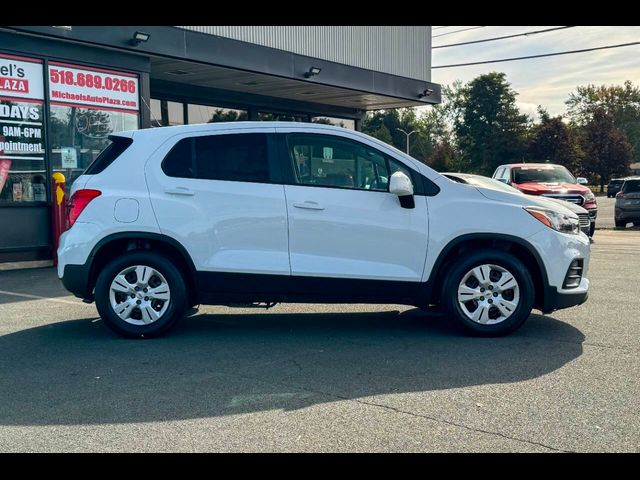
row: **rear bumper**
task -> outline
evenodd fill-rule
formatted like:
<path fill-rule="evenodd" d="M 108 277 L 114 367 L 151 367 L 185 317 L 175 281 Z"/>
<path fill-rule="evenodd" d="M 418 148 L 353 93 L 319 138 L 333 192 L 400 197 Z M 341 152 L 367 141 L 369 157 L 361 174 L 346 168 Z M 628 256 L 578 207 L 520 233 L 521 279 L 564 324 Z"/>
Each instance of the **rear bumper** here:
<path fill-rule="evenodd" d="M 90 291 L 90 268 L 86 265 L 77 265 L 69 264 L 64 267 L 63 274 L 60 278 L 65 288 L 79 298 L 92 301 L 93 299 L 93 293 L 92 288 Z"/>
<path fill-rule="evenodd" d="M 621 220 L 634 221 L 640 221 L 640 208 L 625 208 L 615 207 L 614 213 L 615 219 Z"/>

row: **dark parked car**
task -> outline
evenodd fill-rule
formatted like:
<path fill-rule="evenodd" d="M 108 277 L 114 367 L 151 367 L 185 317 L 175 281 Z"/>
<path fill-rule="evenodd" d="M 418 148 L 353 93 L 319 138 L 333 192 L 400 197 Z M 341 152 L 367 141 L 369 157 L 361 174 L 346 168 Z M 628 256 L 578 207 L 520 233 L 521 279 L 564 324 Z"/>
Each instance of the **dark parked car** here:
<path fill-rule="evenodd" d="M 618 192 L 620 191 L 623 184 L 625 180 L 624 178 L 615 178 L 610 181 L 607 188 L 607 197 L 610 198 L 615 197 Z"/>
<path fill-rule="evenodd" d="M 517 189 L 500 181 L 479 175 L 462 173 L 443 173 L 441 174 L 456 182 L 468 184 L 479 187 L 496 189 L 518 194 L 525 194 Z M 578 216 L 580 228 L 587 236 L 592 237 L 591 221 L 589 211 L 582 207 L 573 203 L 563 201 L 558 199 L 548 198 L 548 202 L 556 202 L 561 206 L 570 210 Z"/>
<path fill-rule="evenodd" d="M 634 226 L 640 226 L 640 177 L 630 177 L 625 180 L 620 192 L 616 195 L 615 212 L 615 223 L 616 227 L 626 227 L 627 223 L 633 222 Z"/>

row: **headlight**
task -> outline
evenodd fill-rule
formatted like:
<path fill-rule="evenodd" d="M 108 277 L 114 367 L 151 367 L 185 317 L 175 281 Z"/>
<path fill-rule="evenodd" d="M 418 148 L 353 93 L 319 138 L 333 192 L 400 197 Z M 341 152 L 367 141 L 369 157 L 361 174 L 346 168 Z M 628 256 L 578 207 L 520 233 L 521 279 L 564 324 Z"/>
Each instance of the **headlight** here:
<path fill-rule="evenodd" d="M 531 215 L 542 223 L 551 228 L 562 233 L 577 234 L 580 232 L 579 223 L 579 219 L 577 217 L 571 217 L 567 215 L 550 209 L 532 206 L 530 207 L 522 207 Z"/>
<path fill-rule="evenodd" d="M 592 192 L 588 192 L 588 193 L 584 195 L 584 198 L 585 202 L 590 202 L 595 200 L 595 196 Z"/>

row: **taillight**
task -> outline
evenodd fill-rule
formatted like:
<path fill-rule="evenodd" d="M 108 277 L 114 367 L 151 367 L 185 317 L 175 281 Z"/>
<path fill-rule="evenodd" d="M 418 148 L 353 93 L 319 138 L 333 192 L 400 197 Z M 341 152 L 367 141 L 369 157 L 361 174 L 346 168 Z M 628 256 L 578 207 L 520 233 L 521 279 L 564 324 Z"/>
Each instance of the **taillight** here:
<path fill-rule="evenodd" d="M 75 192 L 70 199 L 68 206 L 69 216 L 68 214 L 69 227 L 73 226 L 73 225 L 79 216 L 89 203 L 95 198 L 101 195 L 101 191 L 92 189 L 82 189 Z"/>

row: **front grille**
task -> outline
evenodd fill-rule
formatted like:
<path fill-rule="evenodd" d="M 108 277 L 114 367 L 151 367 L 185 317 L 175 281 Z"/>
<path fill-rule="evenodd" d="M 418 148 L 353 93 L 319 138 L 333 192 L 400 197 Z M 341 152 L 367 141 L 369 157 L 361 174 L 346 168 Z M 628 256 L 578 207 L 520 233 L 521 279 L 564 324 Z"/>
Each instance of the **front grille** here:
<path fill-rule="evenodd" d="M 584 197 L 578 194 L 543 194 L 542 196 L 556 199 L 565 201 L 576 204 L 580 206 L 584 205 Z"/>
<path fill-rule="evenodd" d="M 590 222 L 591 224 L 589 213 L 580 213 L 578 214 L 579 220 L 579 226 L 580 228 L 583 232 L 588 234 L 590 230 Z"/>
<path fill-rule="evenodd" d="M 564 280 L 563 287 L 567 289 L 576 288 L 580 285 L 581 279 L 582 278 L 584 259 L 575 259 L 571 263 Z"/>

